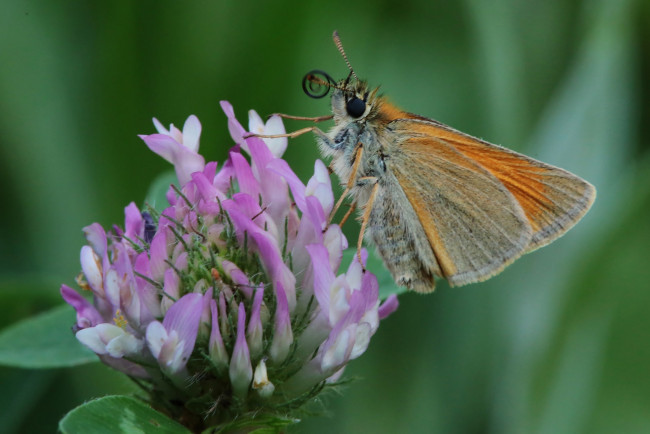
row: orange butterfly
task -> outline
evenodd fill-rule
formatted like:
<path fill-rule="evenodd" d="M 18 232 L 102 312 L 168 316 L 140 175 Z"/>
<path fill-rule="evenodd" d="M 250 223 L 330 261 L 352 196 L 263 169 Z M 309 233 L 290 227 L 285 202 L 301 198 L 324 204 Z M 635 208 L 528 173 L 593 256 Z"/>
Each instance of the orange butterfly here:
<path fill-rule="evenodd" d="M 327 134 L 314 126 L 285 135 L 291 137 L 313 130 L 324 155 L 332 157 L 332 168 L 347 187 L 333 211 L 332 217 L 347 195 L 353 196 L 353 204 L 362 209 L 362 228 L 358 244 L 359 251 L 364 234 L 373 242 L 397 284 L 419 292 L 431 292 L 435 285 L 434 276 L 444 277 L 453 285 L 463 285 L 484 280 L 498 273 L 520 256 L 545 245 L 559 237 L 579 221 L 593 204 L 597 192 L 592 185 L 572 173 L 463 133 L 434 120 L 402 111 L 389 103 L 356 76 L 348 61 L 337 33 L 333 39 L 351 71 L 348 77 L 337 83 L 321 71 L 313 71 L 305 76 L 302 88 L 313 98 L 323 97 L 332 89 L 331 99 L 333 115 L 314 118 L 281 115 L 286 118 L 319 121 L 333 118 L 335 125 Z"/>

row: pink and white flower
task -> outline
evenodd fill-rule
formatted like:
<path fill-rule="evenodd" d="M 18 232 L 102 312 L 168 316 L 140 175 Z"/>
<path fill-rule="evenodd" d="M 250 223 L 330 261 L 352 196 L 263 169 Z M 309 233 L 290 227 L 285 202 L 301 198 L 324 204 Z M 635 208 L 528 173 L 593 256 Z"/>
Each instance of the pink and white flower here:
<path fill-rule="evenodd" d="M 154 118 L 158 134 L 140 136 L 149 148 L 173 164 L 181 187 L 171 187 L 167 194 L 170 206 L 160 211 L 149 209 L 142 213 L 133 202 L 125 208 L 125 227 L 106 231 L 96 223 L 84 228 L 88 244 L 81 249 L 82 287 L 92 293 L 92 302 L 64 284 L 61 288 L 62 297 L 78 312 L 74 330 L 79 341 L 97 353 L 106 364 L 147 382 L 156 400 L 192 400 L 200 416 L 218 420 L 230 407 L 280 404 L 299 398 L 320 385 L 338 378 L 348 362 L 364 353 L 381 320 L 398 307 L 395 296 L 380 304 L 376 278 L 355 259 L 345 272 L 338 272 L 347 240 L 337 225 L 327 223 L 334 201 L 329 175 L 324 163 L 316 161 L 313 176 L 305 186 L 281 157 L 287 145 L 286 139 L 264 140 L 250 136 L 235 117 L 231 104 L 221 102 L 235 144 L 221 168 L 215 161 L 206 163 L 198 151 L 201 126 L 196 116 L 190 116 L 181 131 L 172 125 L 167 130 Z M 248 130 L 266 134 L 280 134 L 285 131 L 280 117 L 273 117 L 266 123 L 252 110 Z"/>

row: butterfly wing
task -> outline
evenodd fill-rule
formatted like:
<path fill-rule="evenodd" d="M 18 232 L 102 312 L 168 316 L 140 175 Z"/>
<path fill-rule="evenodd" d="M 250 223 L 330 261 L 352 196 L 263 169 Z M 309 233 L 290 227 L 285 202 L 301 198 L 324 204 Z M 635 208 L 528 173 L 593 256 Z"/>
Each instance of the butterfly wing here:
<path fill-rule="evenodd" d="M 596 190 L 592 185 L 581 178 L 565 170 L 536 160 L 516 152 L 473 137 L 431 120 L 409 120 L 410 126 L 418 134 L 422 134 L 426 137 L 434 137 L 451 145 L 459 152 L 476 162 L 493 175 L 513 194 L 525 213 L 533 230 L 533 235 L 527 252 L 545 245 L 563 234 L 579 221 L 589 209 L 595 200 Z"/>
<path fill-rule="evenodd" d="M 568 172 L 462 133 L 435 121 L 418 119 L 398 119 L 388 124 L 390 129 L 403 139 L 392 148 L 390 168 L 416 212 L 444 275 L 452 285 L 461 285 L 486 279 L 499 272 L 522 254 L 547 244 L 565 232 L 585 214 L 595 199 L 595 189 L 587 182 Z"/>

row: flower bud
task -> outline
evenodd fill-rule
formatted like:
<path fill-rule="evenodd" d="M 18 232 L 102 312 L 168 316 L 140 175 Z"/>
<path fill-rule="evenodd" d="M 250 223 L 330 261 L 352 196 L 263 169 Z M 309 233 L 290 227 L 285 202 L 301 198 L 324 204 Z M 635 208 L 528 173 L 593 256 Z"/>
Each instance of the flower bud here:
<path fill-rule="evenodd" d="M 253 375 L 249 352 L 245 337 L 245 308 L 243 302 L 239 306 L 237 332 L 237 338 L 230 363 L 229 376 L 235 395 L 241 399 L 245 399 L 247 395 L 251 380 Z"/>
<path fill-rule="evenodd" d="M 260 397 L 267 399 L 271 397 L 276 387 L 270 382 L 268 378 L 266 364 L 263 358 L 258 364 L 254 372 L 252 388 L 256 390 Z"/>

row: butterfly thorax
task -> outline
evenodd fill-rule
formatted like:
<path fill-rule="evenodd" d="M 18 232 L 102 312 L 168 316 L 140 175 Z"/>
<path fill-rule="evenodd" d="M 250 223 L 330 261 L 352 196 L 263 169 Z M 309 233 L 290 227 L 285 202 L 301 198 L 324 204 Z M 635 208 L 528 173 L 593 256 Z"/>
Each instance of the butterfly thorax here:
<path fill-rule="evenodd" d="M 407 114 L 386 101 L 384 97 L 378 94 L 379 88 L 370 89 L 366 81 L 353 81 L 349 83 L 345 80 L 341 80 L 332 94 L 331 101 L 333 118 L 335 125 L 327 134 L 329 141 L 325 140 L 320 141 L 321 150 L 324 154 L 333 158 L 333 168 L 343 182 L 348 180 L 359 146 L 363 146 L 363 155 L 364 167 L 360 167 L 359 176 L 373 176 L 372 172 L 376 167 L 369 163 L 381 164 L 380 157 L 390 153 L 392 149 L 385 149 L 396 141 L 388 135 L 392 132 L 386 127 L 390 122 L 401 117 L 407 117 Z M 358 104 L 356 108 L 359 112 L 354 112 L 349 105 L 354 102 Z"/>
<path fill-rule="evenodd" d="M 319 141 L 320 148 L 324 155 L 332 157 L 332 168 L 344 184 L 354 175 L 356 179 L 367 178 L 380 178 L 386 170 L 384 159 L 389 151 L 382 144 L 387 142 L 383 136 L 390 132 L 385 129 L 385 114 L 382 109 L 387 105 L 382 96 L 377 96 L 378 89 L 369 90 L 365 82 L 360 81 L 346 87 L 340 84 L 343 89 L 337 89 L 333 92 L 331 100 L 335 126 L 327 133 L 328 140 L 322 137 Z M 351 193 L 355 197 L 359 206 L 363 206 L 367 199 L 369 187 L 367 182 L 358 182 Z M 364 109 L 360 116 L 354 117 L 350 112 L 349 107 L 350 101 L 355 98 L 363 102 Z M 356 175 L 352 172 L 355 160 L 361 155 L 361 160 Z M 358 149 L 363 148 L 360 154 Z"/>

